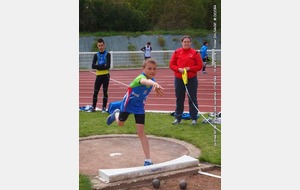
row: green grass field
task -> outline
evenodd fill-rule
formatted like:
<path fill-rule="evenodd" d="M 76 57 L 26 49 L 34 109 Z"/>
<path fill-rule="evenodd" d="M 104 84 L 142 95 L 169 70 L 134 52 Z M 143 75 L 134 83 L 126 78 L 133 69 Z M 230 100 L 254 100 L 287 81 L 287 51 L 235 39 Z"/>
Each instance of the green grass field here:
<path fill-rule="evenodd" d="M 209 124 L 202 124 L 202 115 L 198 120 L 198 125 L 192 126 L 190 120 L 184 120 L 182 125 L 175 126 L 170 123 L 175 119 L 170 114 L 166 113 L 146 113 L 145 130 L 146 134 L 164 137 L 168 137 L 177 139 L 185 141 L 192 144 L 201 150 L 201 156 L 199 157 L 199 161 L 211 163 L 221 165 L 221 133 L 217 131 L 217 143 L 215 147 L 214 140 L 214 131 L 213 127 Z M 131 114 L 123 127 L 119 127 L 115 122 L 109 126 L 106 125 L 106 119 L 109 114 L 103 114 L 100 112 L 86 113 L 88 112 L 79 112 L 79 133 L 80 137 L 85 137 L 93 135 L 114 134 L 136 134 L 135 127 L 134 118 Z M 221 125 L 217 125 L 217 128 L 221 130 Z M 203 115 L 207 118 L 209 116 Z"/>
<path fill-rule="evenodd" d="M 170 123 L 174 120 L 174 117 L 169 114 L 165 113 L 146 113 L 145 130 L 147 135 L 153 135 L 157 136 L 173 138 L 185 141 L 192 144 L 201 150 L 201 154 L 199 158 L 199 162 L 208 162 L 214 164 L 221 165 L 221 133 L 217 131 L 216 141 L 217 140 L 216 147 L 214 141 L 214 131 L 213 127 L 209 124 L 202 124 L 203 117 L 201 115 L 198 120 L 198 124 L 193 126 L 191 124 L 191 120 L 184 120 L 183 124 L 175 126 Z M 85 137 L 94 135 L 113 134 L 136 134 L 135 127 L 134 118 L 131 114 L 123 127 L 119 127 L 115 122 L 109 126 L 106 125 L 106 120 L 108 113 L 95 112 L 91 113 L 83 112 L 79 112 L 79 133 L 80 137 Z M 80 190 L 86 190 L 91 189 L 91 182 L 88 181 L 88 176 L 80 174 L 79 178 L 79 182 Z M 216 125 L 219 130 L 221 130 L 221 125 Z M 207 114 L 203 115 L 208 118 Z"/>

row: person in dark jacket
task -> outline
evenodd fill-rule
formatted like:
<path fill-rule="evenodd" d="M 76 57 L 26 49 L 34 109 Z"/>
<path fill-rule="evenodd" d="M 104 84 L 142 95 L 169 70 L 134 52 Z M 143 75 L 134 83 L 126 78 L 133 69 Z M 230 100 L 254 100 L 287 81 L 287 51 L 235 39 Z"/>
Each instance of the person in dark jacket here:
<path fill-rule="evenodd" d="M 103 93 L 102 114 L 107 112 L 106 108 L 108 100 L 108 89 L 109 85 L 110 77 L 109 71 L 111 63 L 111 57 L 110 53 L 106 51 L 104 39 L 100 38 L 99 38 L 97 42 L 97 46 L 99 50 L 99 52 L 95 53 L 93 58 L 92 65 L 92 69 L 96 69 L 96 78 L 94 84 L 94 91 L 93 95 L 92 108 L 88 111 L 90 112 L 94 112 L 96 108 L 98 98 L 98 94 L 101 87 L 103 85 L 102 89 Z"/>

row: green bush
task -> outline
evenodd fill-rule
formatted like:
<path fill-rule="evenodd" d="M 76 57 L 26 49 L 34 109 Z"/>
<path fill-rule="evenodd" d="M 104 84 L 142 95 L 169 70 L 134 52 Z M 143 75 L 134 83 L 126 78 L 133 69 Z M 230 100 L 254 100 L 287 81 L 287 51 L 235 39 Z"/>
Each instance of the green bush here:
<path fill-rule="evenodd" d="M 180 40 L 177 38 L 176 38 L 171 39 L 175 42 L 179 42 Z"/>
<path fill-rule="evenodd" d="M 201 47 L 201 46 L 198 41 L 194 41 L 196 40 L 192 41 L 192 43 L 195 49 L 199 50 Z"/>
<path fill-rule="evenodd" d="M 161 47 L 164 47 L 165 45 L 165 39 L 163 37 L 159 36 L 157 39 L 158 42 Z"/>
<path fill-rule="evenodd" d="M 127 48 L 128 48 L 129 51 L 136 51 L 136 46 L 132 45 L 134 44 L 129 44 Z"/>
<path fill-rule="evenodd" d="M 91 50 L 93 52 L 98 52 L 99 50 L 97 46 L 97 39 L 93 44 Z"/>

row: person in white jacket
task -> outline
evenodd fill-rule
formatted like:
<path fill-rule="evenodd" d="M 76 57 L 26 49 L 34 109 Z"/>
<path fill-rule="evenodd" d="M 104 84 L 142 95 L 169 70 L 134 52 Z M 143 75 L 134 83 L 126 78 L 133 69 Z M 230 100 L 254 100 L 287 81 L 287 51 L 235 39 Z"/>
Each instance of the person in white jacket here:
<path fill-rule="evenodd" d="M 147 42 L 147 43 L 143 48 L 142 46 L 141 51 L 145 52 L 144 53 L 144 58 L 146 59 L 151 58 L 151 50 L 152 52 L 151 42 Z"/>

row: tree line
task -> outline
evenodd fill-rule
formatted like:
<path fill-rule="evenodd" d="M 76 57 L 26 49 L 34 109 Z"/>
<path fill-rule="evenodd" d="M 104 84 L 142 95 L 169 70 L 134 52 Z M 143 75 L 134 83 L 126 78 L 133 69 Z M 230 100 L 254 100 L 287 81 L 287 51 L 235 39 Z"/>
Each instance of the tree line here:
<path fill-rule="evenodd" d="M 134 32 L 152 30 L 171 30 L 194 29 L 213 30 L 214 8 L 215 6 L 217 9 L 217 29 L 220 30 L 221 8 L 221 0 L 79 0 L 79 32 L 97 32 L 101 31 Z"/>

